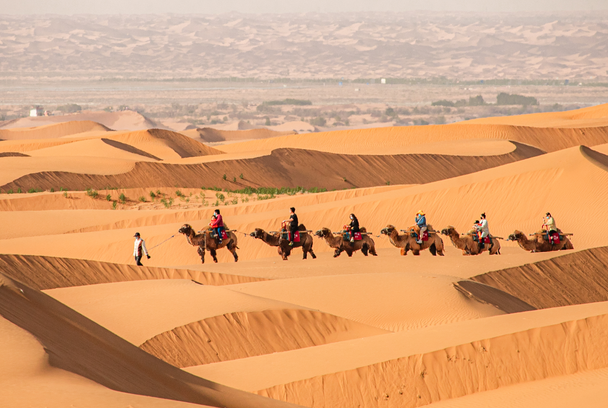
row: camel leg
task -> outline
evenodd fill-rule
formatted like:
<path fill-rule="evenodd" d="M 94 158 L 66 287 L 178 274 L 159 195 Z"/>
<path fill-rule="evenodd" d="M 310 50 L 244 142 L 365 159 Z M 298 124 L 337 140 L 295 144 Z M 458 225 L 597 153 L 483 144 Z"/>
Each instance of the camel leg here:
<path fill-rule="evenodd" d="M 201 247 L 200 246 L 197 250 L 198 255 L 201 257 L 201 261 L 204 265 L 205 250 Z"/>
<path fill-rule="evenodd" d="M 375 249 L 375 246 L 371 246 L 369 252 L 370 254 L 374 256 L 378 256 Z"/>
<path fill-rule="evenodd" d="M 338 257 L 341 253 L 343 251 L 339 248 L 337 248 L 334 253 L 334 258 Z"/>
<path fill-rule="evenodd" d="M 352 257 L 353 253 L 353 251 L 351 250 L 345 250 L 346 254 L 347 252 L 348 257 Z"/>
<path fill-rule="evenodd" d="M 437 249 L 435 243 L 433 243 L 429 248 L 430 253 L 434 256 L 436 256 L 437 252 Z"/>
<path fill-rule="evenodd" d="M 316 259 L 316 256 L 313 251 L 311 247 L 310 251 L 309 251 L 313 259 Z"/>
<path fill-rule="evenodd" d="M 412 249 L 412 251 L 413 255 L 418 256 L 420 255 L 420 250 L 416 249 Z"/>
<path fill-rule="evenodd" d="M 217 253 L 215 249 L 210 249 L 210 253 L 215 263 L 218 263 L 217 257 Z"/>
<path fill-rule="evenodd" d="M 227 247 L 233 255 L 235 262 L 238 262 L 238 256 L 236 252 L 236 245 L 234 245 L 234 242 L 230 242 L 227 246 Z"/>
<path fill-rule="evenodd" d="M 368 256 L 368 251 L 369 247 L 367 243 L 364 243 L 361 248 L 361 252 L 365 255 L 363 256 Z"/>

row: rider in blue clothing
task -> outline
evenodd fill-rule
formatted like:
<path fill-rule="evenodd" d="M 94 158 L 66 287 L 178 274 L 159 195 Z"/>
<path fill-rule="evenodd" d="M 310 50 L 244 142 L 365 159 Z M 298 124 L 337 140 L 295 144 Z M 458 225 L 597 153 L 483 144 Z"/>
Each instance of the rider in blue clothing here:
<path fill-rule="evenodd" d="M 427 226 L 425 214 L 421 209 L 417 214 L 415 220 L 416 224 L 415 229 L 418 236 L 417 238 L 417 242 L 418 244 L 422 244 L 422 237 L 423 233 L 427 230 Z"/>

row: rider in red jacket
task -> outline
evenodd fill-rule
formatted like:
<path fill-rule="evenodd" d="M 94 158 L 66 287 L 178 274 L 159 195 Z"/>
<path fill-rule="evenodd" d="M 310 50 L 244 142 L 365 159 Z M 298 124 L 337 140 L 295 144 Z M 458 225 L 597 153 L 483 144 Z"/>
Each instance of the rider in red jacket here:
<path fill-rule="evenodd" d="M 218 242 L 222 244 L 222 236 L 221 232 L 224 227 L 223 219 L 218 208 L 214 211 L 214 215 L 210 224 L 209 224 L 214 230 L 218 238 Z"/>

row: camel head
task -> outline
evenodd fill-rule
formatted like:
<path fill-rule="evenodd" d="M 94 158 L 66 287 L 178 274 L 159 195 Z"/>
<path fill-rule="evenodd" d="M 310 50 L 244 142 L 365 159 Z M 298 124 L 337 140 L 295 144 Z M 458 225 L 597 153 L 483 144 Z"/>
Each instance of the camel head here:
<path fill-rule="evenodd" d="M 192 231 L 193 231 L 192 227 L 188 224 L 184 224 L 178 231 L 178 233 L 185 234 L 183 235 L 189 236 Z"/>
<path fill-rule="evenodd" d="M 390 235 L 395 229 L 395 227 L 394 226 L 389 224 L 379 232 L 381 232 L 381 234 Z"/>
<path fill-rule="evenodd" d="M 250 236 L 256 238 L 262 238 L 265 231 L 263 229 L 259 228 L 255 228 L 254 232 L 250 233 Z"/>
<path fill-rule="evenodd" d="M 444 235 L 449 235 L 454 232 L 456 231 L 454 227 L 453 226 L 449 226 L 441 230 L 441 234 Z"/>
<path fill-rule="evenodd" d="M 520 230 L 515 230 L 513 234 L 510 234 L 508 238 L 507 237 L 507 241 L 516 241 L 520 238 L 524 236 L 523 232 L 519 231 Z"/>
<path fill-rule="evenodd" d="M 326 228 L 322 228 L 322 229 L 315 232 L 315 236 L 322 238 L 333 237 L 333 235 L 330 229 Z"/>

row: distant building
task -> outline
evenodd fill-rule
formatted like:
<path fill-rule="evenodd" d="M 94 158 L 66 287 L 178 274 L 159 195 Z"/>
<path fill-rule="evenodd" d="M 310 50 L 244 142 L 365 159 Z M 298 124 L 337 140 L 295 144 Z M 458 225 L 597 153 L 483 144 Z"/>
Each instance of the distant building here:
<path fill-rule="evenodd" d="M 381 84 L 386 84 L 386 79 L 385 78 L 381 78 Z"/>
<path fill-rule="evenodd" d="M 43 116 L 44 116 L 45 111 L 44 110 L 41 106 L 36 106 L 30 110 L 30 117 Z"/>

